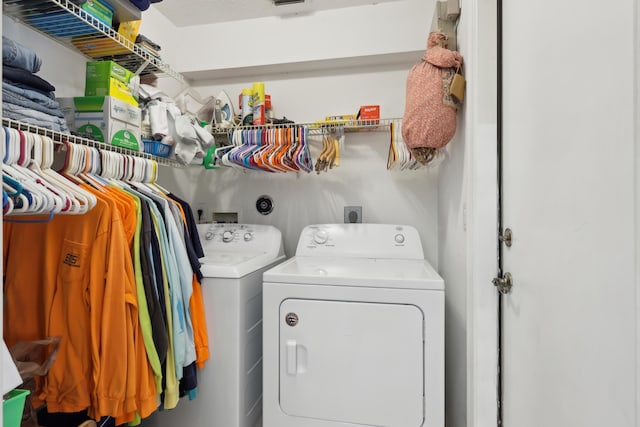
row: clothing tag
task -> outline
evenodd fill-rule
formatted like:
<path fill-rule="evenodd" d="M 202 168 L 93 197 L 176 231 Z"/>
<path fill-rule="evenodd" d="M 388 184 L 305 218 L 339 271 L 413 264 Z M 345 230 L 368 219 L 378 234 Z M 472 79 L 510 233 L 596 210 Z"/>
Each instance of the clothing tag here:
<path fill-rule="evenodd" d="M 450 94 L 458 103 L 462 103 L 464 99 L 464 95 L 466 82 L 465 78 L 460 73 L 456 71 L 452 79 L 450 87 Z"/>

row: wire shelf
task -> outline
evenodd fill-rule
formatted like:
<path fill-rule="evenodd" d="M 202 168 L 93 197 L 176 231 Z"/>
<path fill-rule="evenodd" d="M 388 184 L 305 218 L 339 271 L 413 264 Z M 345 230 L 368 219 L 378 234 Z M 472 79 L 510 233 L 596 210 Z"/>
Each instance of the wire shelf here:
<path fill-rule="evenodd" d="M 36 134 L 46 136 L 57 142 L 67 141 L 73 143 L 89 146 L 99 149 L 152 160 L 161 165 L 176 167 L 182 167 L 183 165 L 174 160 L 156 156 L 146 153 L 139 152 L 119 147 L 85 138 L 81 137 L 54 131 L 7 118 L 2 118 L 2 124 L 3 126 Z"/>
<path fill-rule="evenodd" d="M 401 124 L 401 118 L 388 118 L 390 119 L 366 120 L 344 121 L 318 122 L 294 123 L 280 124 L 252 125 L 236 126 L 229 128 L 216 127 L 211 130 L 214 137 L 227 135 L 236 130 L 245 130 L 272 129 L 296 127 L 308 127 L 310 134 L 322 134 L 333 129 L 342 129 L 346 132 L 389 132 L 391 123 Z"/>
<path fill-rule="evenodd" d="M 153 72 L 168 75 L 182 83 L 186 83 L 184 77 L 146 49 L 137 45 L 112 29 L 104 23 L 69 0 L 3 0 L 3 14 L 18 20 L 69 48 L 77 50 L 89 58 L 97 60 L 112 60 L 131 71 L 138 74 L 145 72 Z"/>

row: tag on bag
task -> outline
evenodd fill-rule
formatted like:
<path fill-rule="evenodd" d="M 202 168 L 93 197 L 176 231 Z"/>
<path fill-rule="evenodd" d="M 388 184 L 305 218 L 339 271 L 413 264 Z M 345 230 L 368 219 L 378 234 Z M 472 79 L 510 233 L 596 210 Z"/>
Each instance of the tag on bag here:
<path fill-rule="evenodd" d="M 451 96 L 455 99 L 456 102 L 461 103 L 463 102 L 466 82 L 464 76 L 460 73 L 460 69 L 457 69 L 452 79 L 449 92 Z"/>

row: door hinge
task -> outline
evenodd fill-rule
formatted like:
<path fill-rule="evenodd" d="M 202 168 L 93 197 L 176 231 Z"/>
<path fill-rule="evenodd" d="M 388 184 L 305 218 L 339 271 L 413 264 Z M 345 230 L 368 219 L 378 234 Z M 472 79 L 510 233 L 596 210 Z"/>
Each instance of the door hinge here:
<path fill-rule="evenodd" d="M 512 240 L 513 234 L 511 229 L 510 228 L 506 228 L 503 233 L 499 236 L 499 241 L 504 242 L 507 247 L 511 247 L 512 245 Z"/>
<path fill-rule="evenodd" d="M 501 294 L 509 294 L 513 286 L 513 279 L 511 274 L 508 272 L 504 273 L 502 277 L 497 277 L 492 280 L 492 282 L 496 287 Z"/>

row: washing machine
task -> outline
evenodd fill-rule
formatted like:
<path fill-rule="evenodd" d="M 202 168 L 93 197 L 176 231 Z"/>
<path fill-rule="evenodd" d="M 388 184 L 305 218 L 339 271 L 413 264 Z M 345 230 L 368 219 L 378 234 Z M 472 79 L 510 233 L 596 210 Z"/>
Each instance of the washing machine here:
<path fill-rule="evenodd" d="M 182 398 L 176 409 L 161 412 L 156 418 L 156 424 L 161 426 L 218 427 L 255 427 L 261 417 L 262 409 L 262 273 L 285 259 L 281 233 L 277 228 L 266 225 L 220 224 L 199 224 L 198 229 L 205 256 L 201 258 L 202 288 L 209 342 L 210 359 L 198 374 L 198 396 L 192 401 Z"/>
<path fill-rule="evenodd" d="M 306 226 L 300 236 L 295 256 L 263 273 L 263 356 L 264 360 L 263 427 L 352 427 L 373 426 L 402 427 L 444 427 L 444 281 L 425 259 L 419 235 L 415 228 L 404 225 L 358 224 L 327 224 Z"/>

